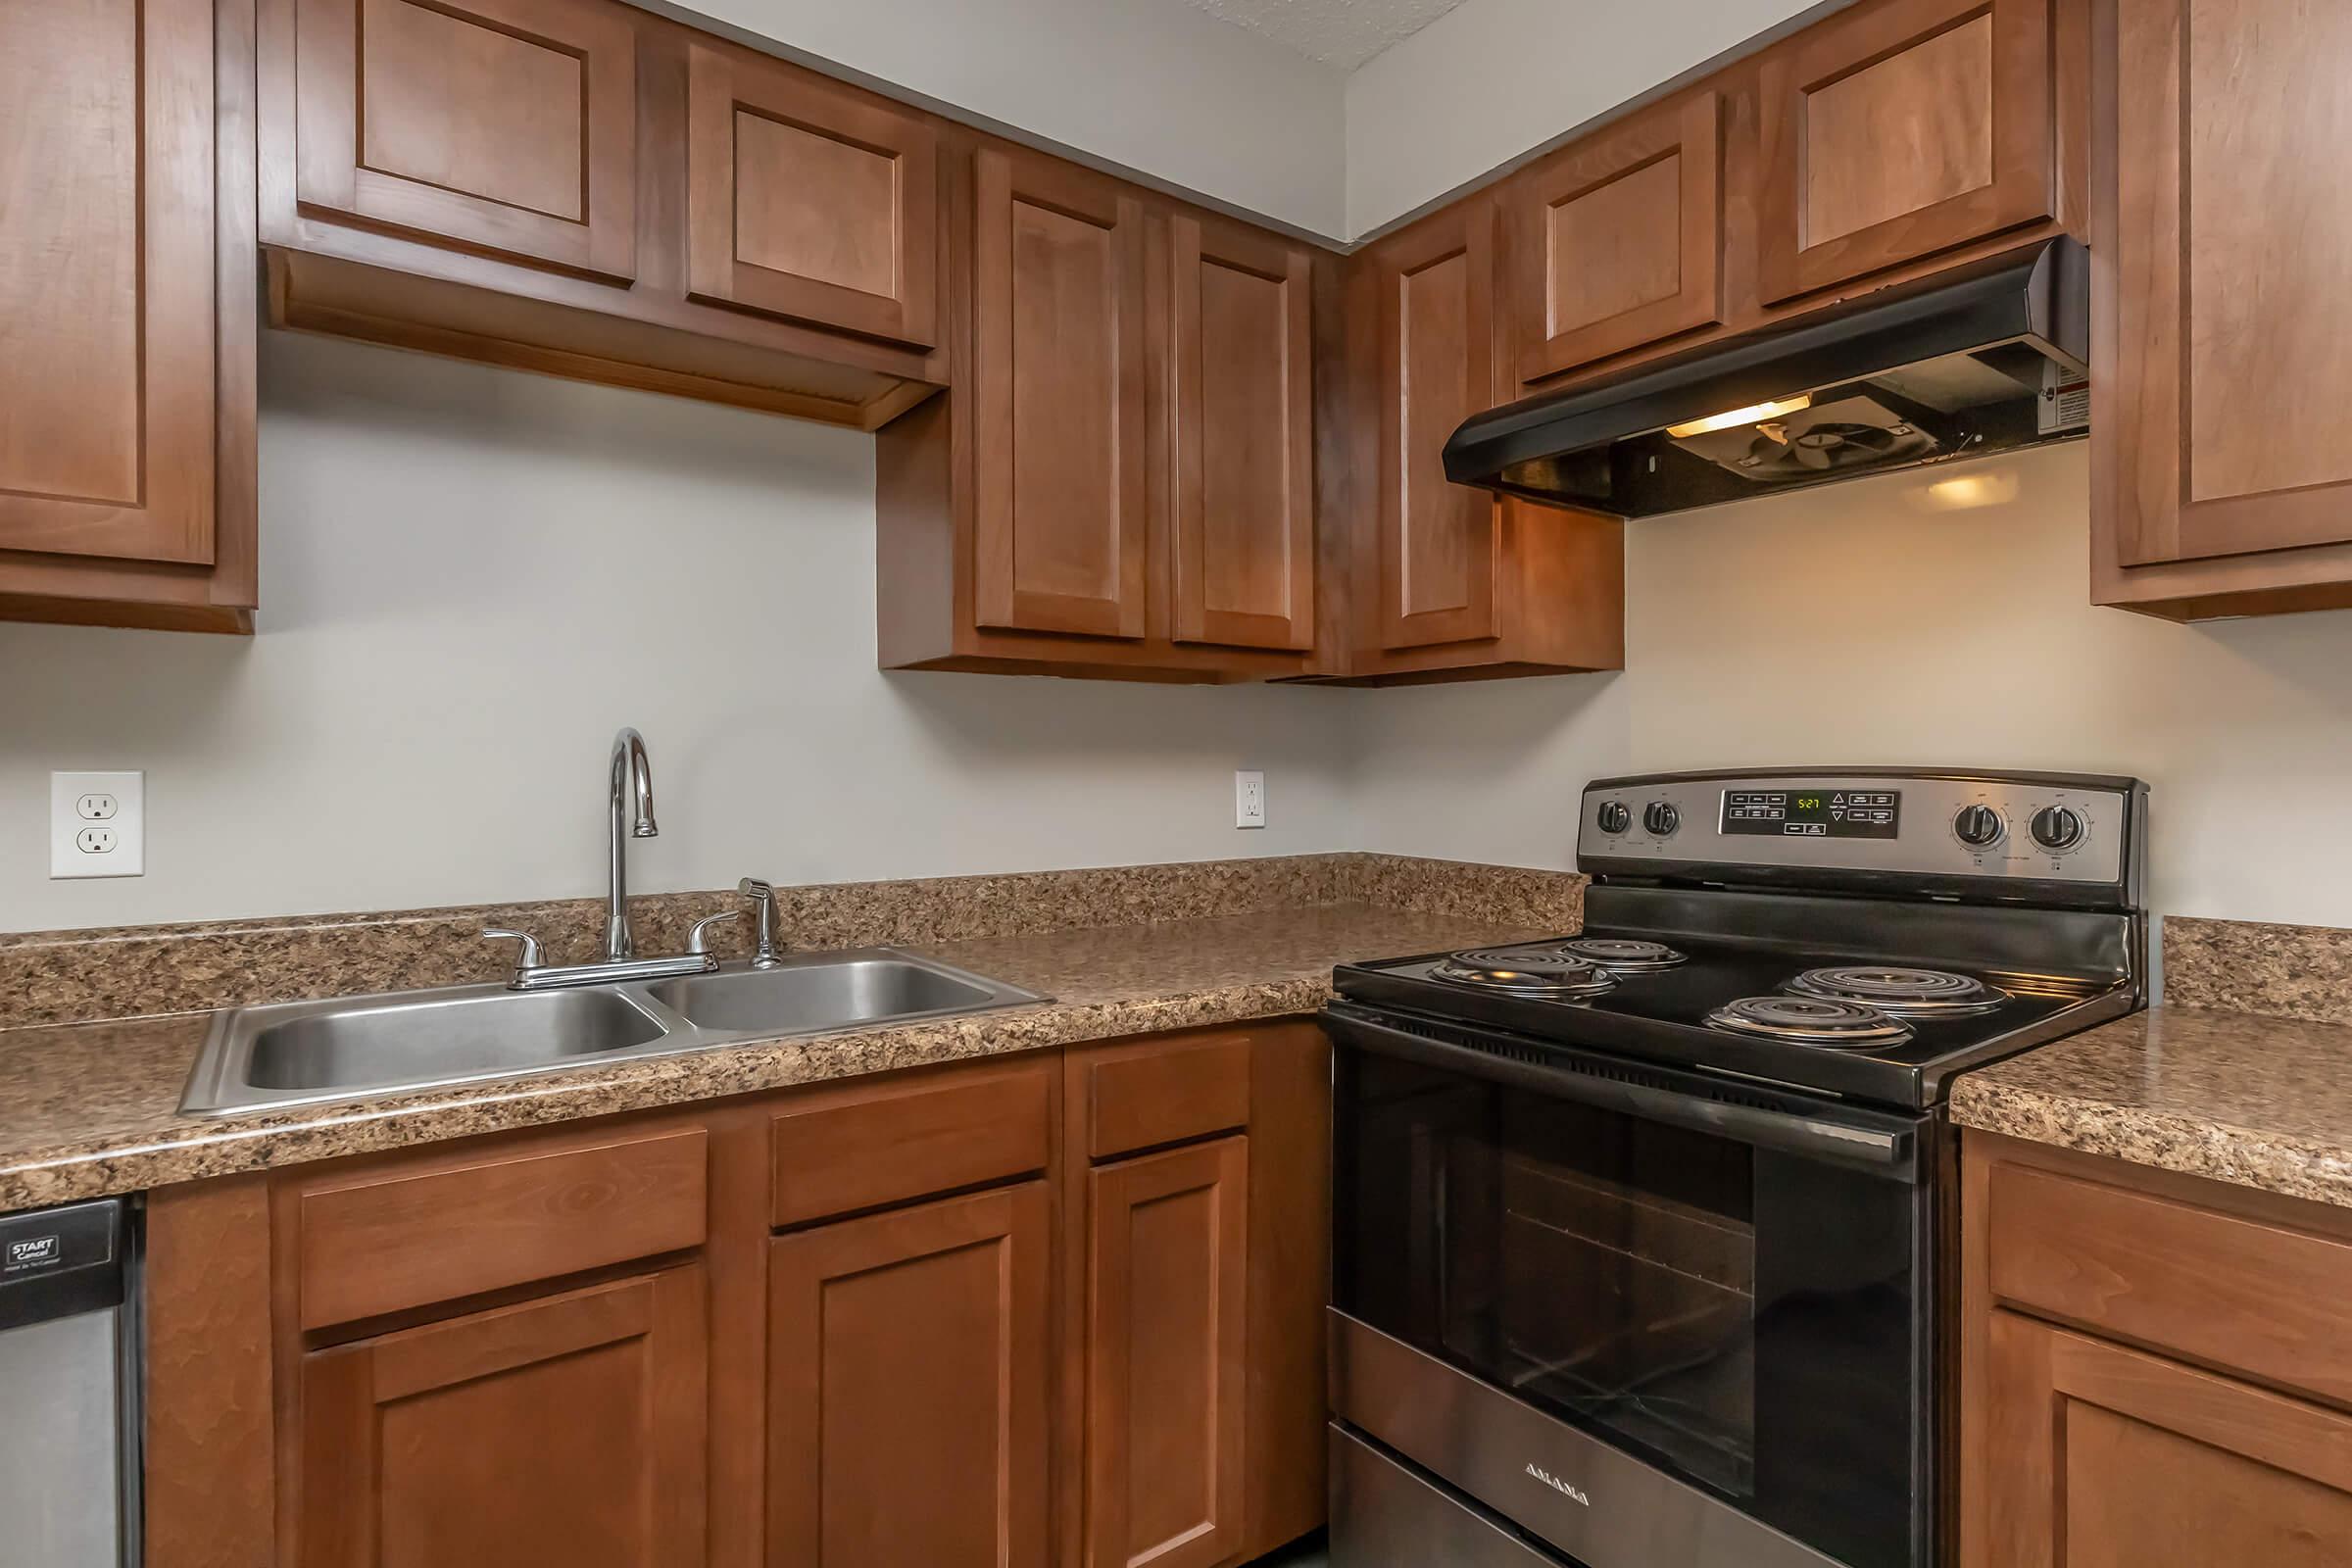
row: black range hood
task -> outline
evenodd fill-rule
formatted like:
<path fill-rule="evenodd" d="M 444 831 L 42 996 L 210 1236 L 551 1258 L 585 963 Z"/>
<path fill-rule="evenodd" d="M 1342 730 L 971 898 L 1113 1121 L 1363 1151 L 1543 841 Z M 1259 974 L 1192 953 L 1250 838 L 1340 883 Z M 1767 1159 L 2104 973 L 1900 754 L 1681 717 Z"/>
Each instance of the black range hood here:
<path fill-rule="evenodd" d="M 1448 479 L 1538 501 L 1631 516 L 1676 512 L 1848 478 L 2081 436 L 2087 431 L 2088 257 L 2081 243 L 2063 236 L 1962 266 L 1556 393 L 1540 395 L 1470 417 L 1449 439 L 1443 455 Z"/>

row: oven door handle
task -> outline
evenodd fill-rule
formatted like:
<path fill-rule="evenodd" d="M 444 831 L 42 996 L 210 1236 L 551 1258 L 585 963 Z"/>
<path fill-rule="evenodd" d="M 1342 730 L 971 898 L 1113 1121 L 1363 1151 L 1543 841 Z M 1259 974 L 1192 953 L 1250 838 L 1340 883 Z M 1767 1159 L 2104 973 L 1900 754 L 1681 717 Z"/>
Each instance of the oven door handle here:
<path fill-rule="evenodd" d="M 1383 1054 L 1675 1127 L 1722 1137 L 1747 1146 L 1868 1170 L 1912 1184 L 1920 1178 L 1914 1130 L 1823 1107 L 1817 1110 L 1782 1110 L 1719 1100 L 1705 1095 L 1540 1064 L 1414 1033 L 1334 1006 L 1325 1009 L 1320 1020 L 1336 1040 Z"/>

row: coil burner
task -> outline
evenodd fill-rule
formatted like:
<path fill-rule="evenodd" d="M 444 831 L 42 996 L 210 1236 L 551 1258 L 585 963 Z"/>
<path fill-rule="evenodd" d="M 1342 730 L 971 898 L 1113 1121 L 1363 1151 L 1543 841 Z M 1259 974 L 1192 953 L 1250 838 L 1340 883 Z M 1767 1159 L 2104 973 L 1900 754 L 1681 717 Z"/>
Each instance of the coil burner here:
<path fill-rule="evenodd" d="M 1572 1000 L 1600 995 L 1612 989 L 1617 981 L 1605 968 L 1584 958 L 1544 948 L 1499 948 L 1463 951 L 1440 960 L 1429 970 L 1433 978 L 1474 989 L 1550 1000 Z"/>
<path fill-rule="evenodd" d="M 1867 1004 L 1808 996 L 1762 996 L 1734 1000 L 1706 1015 L 1708 1027 L 1761 1038 L 1811 1045 L 1851 1048 L 1883 1046 L 1909 1038 L 1912 1027 L 1901 1019 Z"/>
<path fill-rule="evenodd" d="M 1811 998 L 1856 1004 L 1900 1017 L 1920 1020 L 1976 1016 L 1992 1011 L 2009 999 L 2009 994 L 1966 974 L 1913 967 L 1858 964 L 1810 969 L 1789 982 L 1789 991 Z"/>

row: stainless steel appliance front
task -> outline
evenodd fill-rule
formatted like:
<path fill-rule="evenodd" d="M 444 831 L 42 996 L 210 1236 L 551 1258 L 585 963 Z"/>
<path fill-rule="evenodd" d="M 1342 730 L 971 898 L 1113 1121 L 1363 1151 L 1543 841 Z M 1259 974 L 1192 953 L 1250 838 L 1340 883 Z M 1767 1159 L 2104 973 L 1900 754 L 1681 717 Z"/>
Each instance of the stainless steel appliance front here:
<path fill-rule="evenodd" d="M 1762 1568 L 1843 1568 L 1840 1564 L 1701 1491 L 1335 1309 L 1330 1314 L 1331 1393 L 1336 1416 L 1506 1516 L 1590 1568 L 1649 1568 L 1663 1564 Z M 1430 1507 L 1445 1495 L 1425 1487 L 1423 1499 L 1376 1491 L 1402 1517 L 1438 1515 L 1413 1529 L 1477 1539 L 1458 1518 Z M 1335 1540 L 1335 1562 L 1345 1568 L 1387 1568 L 1379 1551 L 1359 1552 Z M 1341 1505 L 1336 1528 L 1373 1542 L 1387 1532 L 1368 1529 Z M 1540 1561 L 1523 1547 L 1521 1557 L 1494 1556 L 1496 1564 Z M 1349 1472 L 1334 1467 L 1338 1485 Z"/>

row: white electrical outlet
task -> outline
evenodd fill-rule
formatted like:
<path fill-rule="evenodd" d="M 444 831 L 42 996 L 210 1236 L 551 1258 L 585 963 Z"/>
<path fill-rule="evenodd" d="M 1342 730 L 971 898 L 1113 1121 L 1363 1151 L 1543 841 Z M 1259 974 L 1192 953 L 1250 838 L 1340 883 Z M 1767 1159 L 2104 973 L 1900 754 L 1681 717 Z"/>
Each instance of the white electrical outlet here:
<path fill-rule="evenodd" d="M 61 772 L 51 774 L 51 879 L 130 877 L 144 875 L 144 773 L 137 771 L 102 772 Z"/>
<path fill-rule="evenodd" d="M 1242 829 L 1264 828 L 1267 822 L 1265 781 L 1263 771 L 1238 770 L 1235 775 L 1236 826 Z"/>

